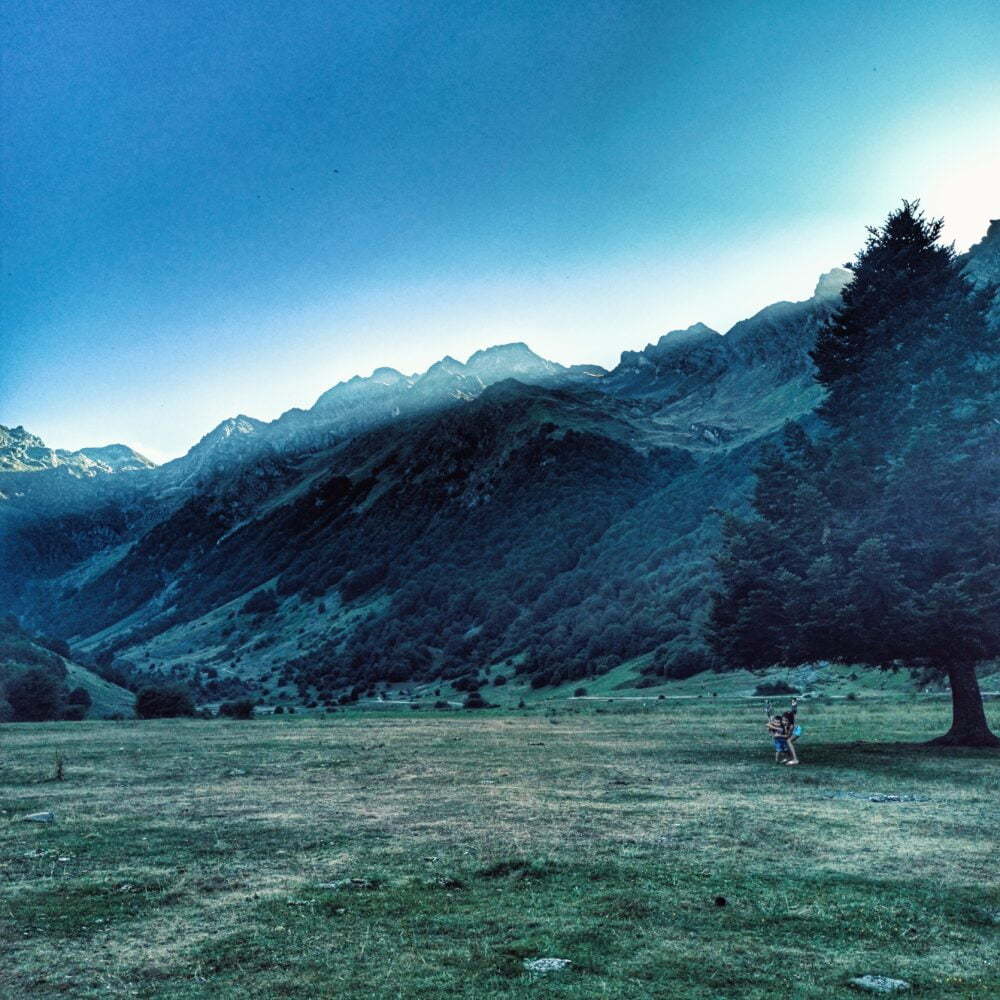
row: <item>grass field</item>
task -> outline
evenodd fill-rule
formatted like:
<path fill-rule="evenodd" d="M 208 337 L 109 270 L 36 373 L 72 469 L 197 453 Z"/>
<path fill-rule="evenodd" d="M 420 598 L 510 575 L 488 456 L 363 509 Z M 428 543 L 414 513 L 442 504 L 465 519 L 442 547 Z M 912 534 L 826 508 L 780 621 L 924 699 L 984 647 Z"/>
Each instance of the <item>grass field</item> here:
<path fill-rule="evenodd" d="M 947 702 L 899 699 L 808 704 L 800 768 L 776 766 L 763 734 L 760 707 L 726 702 L 562 703 L 556 708 L 448 713 L 398 708 L 254 720 L 6 725 L 0 731 L 0 997 L 26 997 L 549 998 L 822 998 L 854 995 L 848 979 L 870 972 L 911 981 L 913 997 L 1000 997 L 1000 894 L 997 832 L 1000 827 L 1000 755 L 991 751 L 929 750 L 912 745 L 947 728 Z M 541 975 L 524 970 L 525 957 L 570 958 L 569 970 Z M 23 823 L 24 814 L 54 810 L 54 824 Z M 64 759 L 65 780 L 51 780 L 56 753 Z M 872 795 L 899 795 L 902 801 L 870 802 Z"/>

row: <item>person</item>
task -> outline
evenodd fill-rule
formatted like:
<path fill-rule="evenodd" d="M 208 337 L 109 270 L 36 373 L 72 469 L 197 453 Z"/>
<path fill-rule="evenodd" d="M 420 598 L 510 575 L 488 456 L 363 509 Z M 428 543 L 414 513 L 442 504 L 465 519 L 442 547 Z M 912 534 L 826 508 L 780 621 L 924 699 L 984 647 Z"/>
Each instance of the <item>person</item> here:
<path fill-rule="evenodd" d="M 798 735 L 795 721 L 798 704 L 797 699 L 793 698 L 790 711 L 779 714 L 772 714 L 768 705 L 768 718 L 767 729 L 773 740 L 775 751 L 775 763 L 781 763 L 783 757 L 791 757 L 783 763 L 796 766 L 799 762 L 794 742 Z"/>
<path fill-rule="evenodd" d="M 791 711 L 784 713 L 781 717 L 781 722 L 782 734 L 787 751 L 791 759 L 785 762 L 789 765 L 798 765 L 799 761 L 794 743 L 797 738 L 795 719 L 795 712 L 796 704 L 793 700 L 793 707 Z"/>
<path fill-rule="evenodd" d="M 767 725 L 767 729 L 773 740 L 775 751 L 775 763 L 781 763 L 783 757 L 789 753 L 789 744 L 785 734 L 785 728 L 781 715 L 774 715 L 769 717 Z"/>

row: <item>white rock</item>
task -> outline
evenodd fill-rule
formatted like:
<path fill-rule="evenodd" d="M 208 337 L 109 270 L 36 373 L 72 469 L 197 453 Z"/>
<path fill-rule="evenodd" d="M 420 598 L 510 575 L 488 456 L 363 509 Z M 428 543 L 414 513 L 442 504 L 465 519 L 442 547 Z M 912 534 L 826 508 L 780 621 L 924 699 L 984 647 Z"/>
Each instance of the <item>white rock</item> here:
<path fill-rule="evenodd" d="M 910 985 L 907 981 L 879 975 L 866 975 L 850 980 L 851 984 L 863 990 L 875 993 L 886 994 L 910 989 Z"/>
<path fill-rule="evenodd" d="M 46 811 L 28 815 L 23 820 L 27 822 L 50 823 L 54 822 L 55 818 L 54 814 L 50 811 Z"/>
<path fill-rule="evenodd" d="M 539 973 L 545 973 L 564 970 L 572 964 L 570 960 L 562 958 L 548 957 L 524 961 L 525 968 L 529 971 Z"/>

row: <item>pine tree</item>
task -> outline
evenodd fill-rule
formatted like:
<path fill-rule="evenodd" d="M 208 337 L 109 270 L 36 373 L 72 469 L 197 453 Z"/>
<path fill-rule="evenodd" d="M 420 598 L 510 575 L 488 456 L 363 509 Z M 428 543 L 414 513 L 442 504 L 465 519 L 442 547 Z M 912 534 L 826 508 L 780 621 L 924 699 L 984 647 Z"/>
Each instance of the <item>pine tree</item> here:
<path fill-rule="evenodd" d="M 974 665 L 1000 653 L 1000 498 L 997 493 L 1000 430 L 994 418 L 1000 400 L 998 334 L 987 322 L 991 288 L 977 295 L 963 278 L 952 248 L 940 245 L 941 220 L 926 220 L 916 203 L 904 202 L 869 238 L 853 263 L 841 307 L 819 335 L 812 356 L 826 396 L 818 411 L 822 429 L 813 441 L 797 424 L 786 427 L 780 447 L 766 453 L 759 466 L 753 520 L 726 519 L 718 562 L 722 585 L 714 600 L 707 636 L 714 650 L 733 666 L 793 664 L 822 658 L 884 667 L 904 663 L 934 667 L 949 677 L 953 698 L 953 726 L 937 743 L 1000 746 L 987 725 Z"/>

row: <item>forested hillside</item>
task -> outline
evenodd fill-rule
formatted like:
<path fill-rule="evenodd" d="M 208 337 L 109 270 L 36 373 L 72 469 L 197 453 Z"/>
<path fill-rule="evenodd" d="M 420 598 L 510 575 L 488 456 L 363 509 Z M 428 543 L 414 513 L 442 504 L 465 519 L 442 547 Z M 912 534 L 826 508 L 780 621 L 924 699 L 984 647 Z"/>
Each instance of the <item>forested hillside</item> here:
<path fill-rule="evenodd" d="M 134 699 L 130 691 L 72 661 L 70 649 L 65 641 L 41 636 L 33 636 L 24 630 L 10 616 L 0 616 L 0 721 L 43 721 L 49 719 L 79 720 L 86 718 L 105 718 L 116 715 L 130 716 Z"/>
<path fill-rule="evenodd" d="M 517 343 L 479 352 L 463 364 L 447 357 L 422 375 L 406 376 L 387 368 L 332 388 L 310 410 L 292 410 L 269 425 L 242 415 L 218 425 L 183 458 L 157 469 L 137 468 L 75 478 L 54 468 L 0 472 L 0 600 L 29 627 L 66 639 L 97 663 L 125 662 L 141 671 L 191 680 L 205 690 L 255 690 L 262 682 L 296 684 L 304 697 L 330 699 L 380 680 L 448 679 L 473 689 L 488 676 L 521 672 L 538 686 L 599 674 L 641 655 L 651 678 L 682 677 L 723 663 L 704 638 L 721 534 L 718 510 L 746 514 L 757 469 L 789 419 L 814 429 L 823 393 L 809 352 L 836 317 L 848 271 L 823 276 L 811 300 L 774 304 L 722 335 L 702 325 L 667 334 L 641 351 L 626 351 L 615 370 L 554 365 Z M 987 282 L 996 257 L 997 226 L 960 264 L 980 282 Z M 914 355 L 912 378 L 933 384 L 934 356 Z"/>

